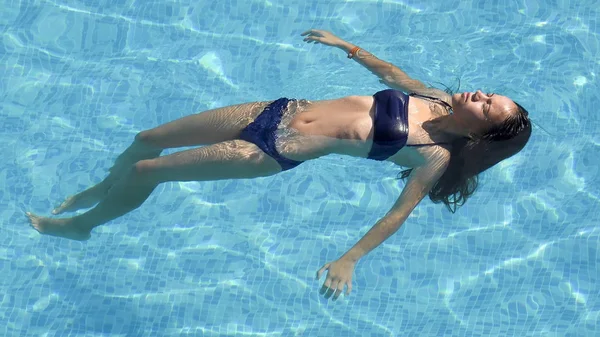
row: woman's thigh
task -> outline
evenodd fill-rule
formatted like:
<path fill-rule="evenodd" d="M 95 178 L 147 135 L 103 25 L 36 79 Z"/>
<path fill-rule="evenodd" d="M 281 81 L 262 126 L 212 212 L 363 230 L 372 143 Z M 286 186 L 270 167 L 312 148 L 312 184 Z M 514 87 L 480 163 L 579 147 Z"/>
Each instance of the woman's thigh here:
<path fill-rule="evenodd" d="M 182 151 L 152 159 L 140 161 L 136 165 L 136 170 L 157 183 L 171 181 L 200 181 L 230 179 L 245 179 L 268 176 L 281 172 L 281 167 L 276 160 L 266 154 L 254 144 L 241 140 L 234 140 Z"/>
<path fill-rule="evenodd" d="M 214 109 L 187 116 L 151 129 L 140 132 L 136 138 L 146 144 L 161 148 L 170 148 L 207 145 L 238 139 L 242 130 L 258 116 L 270 102 L 253 102 Z"/>

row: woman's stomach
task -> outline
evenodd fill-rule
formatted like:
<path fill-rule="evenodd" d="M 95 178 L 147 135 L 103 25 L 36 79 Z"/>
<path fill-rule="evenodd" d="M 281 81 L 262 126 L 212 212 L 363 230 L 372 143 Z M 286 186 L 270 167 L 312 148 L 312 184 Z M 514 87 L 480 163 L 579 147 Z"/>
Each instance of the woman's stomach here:
<path fill-rule="evenodd" d="M 357 96 L 352 96 L 336 100 L 311 102 L 304 100 L 299 100 L 290 104 L 277 131 L 276 146 L 280 154 L 289 159 L 301 161 L 309 160 L 333 153 L 362 157 L 366 157 L 372 145 L 372 133 L 373 126 L 372 113 L 373 97 Z"/>

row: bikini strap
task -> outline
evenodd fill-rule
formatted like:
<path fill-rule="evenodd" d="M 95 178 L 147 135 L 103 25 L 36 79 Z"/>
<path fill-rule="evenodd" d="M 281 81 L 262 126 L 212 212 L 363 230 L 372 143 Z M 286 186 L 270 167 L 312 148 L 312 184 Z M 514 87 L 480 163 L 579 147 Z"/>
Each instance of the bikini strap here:
<path fill-rule="evenodd" d="M 438 102 L 445 106 L 447 108 L 452 109 L 452 106 L 445 101 L 437 97 L 434 97 L 420 94 L 416 93 L 412 93 L 408 96 L 415 97 L 424 98 Z M 443 142 L 438 142 L 440 143 L 433 142 L 435 143 L 415 144 L 406 144 L 406 146 L 413 147 L 431 146 L 440 145 L 447 145 L 451 143 Z"/>
<path fill-rule="evenodd" d="M 435 142 L 433 143 L 415 144 L 407 144 L 404 146 L 413 147 L 421 147 L 428 146 L 443 145 L 447 145 L 451 143 L 443 142 L 435 143 Z"/>
<path fill-rule="evenodd" d="M 452 109 L 452 106 L 450 104 L 443 100 L 437 97 L 434 97 L 420 94 L 416 93 L 412 93 L 408 96 L 415 97 L 424 98 L 438 102 L 445 106 L 446 108 L 451 109 Z"/>

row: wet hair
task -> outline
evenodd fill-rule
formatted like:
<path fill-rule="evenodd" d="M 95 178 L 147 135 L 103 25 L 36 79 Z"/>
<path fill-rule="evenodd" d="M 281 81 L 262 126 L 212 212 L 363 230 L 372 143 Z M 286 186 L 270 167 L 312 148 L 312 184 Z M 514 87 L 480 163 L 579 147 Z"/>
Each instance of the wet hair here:
<path fill-rule="evenodd" d="M 451 155 L 447 169 L 429 192 L 430 199 L 435 203 L 443 202 L 452 213 L 456 212 L 457 207 L 462 206 L 475 191 L 478 185 L 478 175 L 489 168 L 519 152 L 527 143 L 531 135 L 532 127 L 527 110 L 515 102 L 517 107 L 516 112 L 512 114 L 501 123 L 495 126 L 483 135 L 474 139 L 465 137 L 454 140 L 451 144 Z M 406 179 L 413 169 L 407 169 L 400 173 L 400 179 Z"/>

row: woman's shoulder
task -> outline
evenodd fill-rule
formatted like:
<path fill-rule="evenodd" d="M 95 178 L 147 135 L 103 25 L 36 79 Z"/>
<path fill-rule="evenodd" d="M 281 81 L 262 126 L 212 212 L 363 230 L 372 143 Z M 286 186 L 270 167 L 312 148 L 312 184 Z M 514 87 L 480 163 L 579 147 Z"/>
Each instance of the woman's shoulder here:
<path fill-rule="evenodd" d="M 422 154 L 425 160 L 422 169 L 433 172 L 443 173 L 446 169 L 450 162 L 451 154 L 449 146 L 442 145 L 438 145 L 424 150 Z"/>
<path fill-rule="evenodd" d="M 439 143 L 441 144 L 427 144 L 427 146 L 409 147 L 408 146 L 401 150 L 393 156 L 389 158 L 391 162 L 399 166 L 413 169 L 427 167 L 431 168 L 438 167 L 445 167 L 449 163 L 451 155 L 451 144 Z"/>

